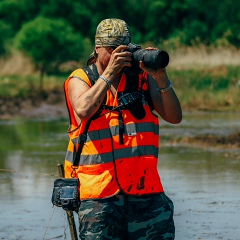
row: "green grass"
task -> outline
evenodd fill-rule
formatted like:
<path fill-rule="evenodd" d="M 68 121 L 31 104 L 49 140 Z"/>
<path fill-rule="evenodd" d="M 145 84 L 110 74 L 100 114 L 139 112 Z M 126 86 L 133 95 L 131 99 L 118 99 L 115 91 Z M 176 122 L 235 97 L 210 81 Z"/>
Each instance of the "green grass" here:
<path fill-rule="evenodd" d="M 10 76 L 0 76 L 0 97 L 21 97 L 26 98 L 30 96 L 38 94 L 40 89 L 40 79 L 39 75 L 28 75 L 24 76 L 18 75 L 12 75 Z M 50 92 L 56 89 L 62 89 L 64 81 L 66 80 L 67 76 L 45 76 L 43 82 L 43 86 L 44 92 Z"/>
<path fill-rule="evenodd" d="M 169 76 L 173 81 L 175 90 L 184 108 L 188 110 L 200 110 L 223 111 L 240 111 L 240 68 L 237 66 L 222 66 L 224 67 L 219 67 L 192 69 L 188 70 L 188 69 L 177 70 L 173 69 L 169 69 Z"/>
<path fill-rule="evenodd" d="M 203 64 L 193 65 L 184 64 L 180 62 L 181 56 L 184 56 L 186 61 L 193 58 L 196 54 L 189 53 L 191 54 L 187 57 L 181 53 L 172 58 L 180 60 L 168 65 L 167 69 L 168 75 L 174 84 L 174 88 L 179 98 L 183 108 L 183 110 L 190 111 L 240 111 L 240 66 L 238 63 L 238 58 L 231 64 L 212 64 L 206 65 L 206 59 Z M 40 90 L 40 78 L 37 73 L 17 74 L 15 75 L 7 74 L 2 71 L 0 75 L 0 98 L 27 98 L 36 96 Z M 62 91 L 64 82 L 72 70 L 69 70 L 69 72 L 62 75 L 54 76 L 45 76 L 44 79 L 43 89 L 45 93 L 60 89 Z M 217 59 L 218 55 L 212 57 L 213 60 Z M 19 67 L 18 72 L 23 68 Z"/>

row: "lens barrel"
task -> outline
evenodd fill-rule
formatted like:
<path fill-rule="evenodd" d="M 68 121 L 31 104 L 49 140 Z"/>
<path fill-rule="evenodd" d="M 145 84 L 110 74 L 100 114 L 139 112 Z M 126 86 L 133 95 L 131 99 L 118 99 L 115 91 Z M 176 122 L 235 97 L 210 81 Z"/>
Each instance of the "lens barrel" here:
<path fill-rule="evenodd" d="M 133 57 L 134 61 L 138 61 L 136 62 L 142 61 L 146 67 L 153 68 L 153 69 L 164 68 L 168 65 L 169 61 L 169 56 L 167 52 L 162 50 L 143 50 L 141 49 L 134 52 L 133 53 Z"/>
<path fill-rule="evenodd" d="M 144 50 L 140 47 L 142 46 L 132 43 L 128 43 L 129 50 L 132 54 L 132 66 L 130 67 L 125 67 L 122 72 L 128 75 L 133 75 L 140 74 L 144 71 L 139 67 L 139 61 L 143 61 L 144 65 L 147 67 L 154 69 L 164 68 L 168 65 L 169 61 L 169 56 L 167 52 L 163 50 Z"/>

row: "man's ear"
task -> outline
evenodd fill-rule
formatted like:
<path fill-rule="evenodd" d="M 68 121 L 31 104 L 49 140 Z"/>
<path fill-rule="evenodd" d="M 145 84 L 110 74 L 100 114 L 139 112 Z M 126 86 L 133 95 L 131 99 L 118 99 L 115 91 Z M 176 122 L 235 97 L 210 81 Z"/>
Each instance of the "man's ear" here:
<path fill-rule="evenodd" d="M 99 52 L 99 48 L 101 47 L 95 47 L 95 53 L 98 54 Z"/>

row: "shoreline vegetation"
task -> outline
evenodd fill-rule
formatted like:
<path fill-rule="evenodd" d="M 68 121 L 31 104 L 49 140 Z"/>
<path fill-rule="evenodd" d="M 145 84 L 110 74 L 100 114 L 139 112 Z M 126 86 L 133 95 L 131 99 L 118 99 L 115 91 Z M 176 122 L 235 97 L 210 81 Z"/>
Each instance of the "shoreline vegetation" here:
<path fill-rule="evenodd" d="M 170 61 L 167 67 L 168 74 L 174 85 L 174 88 L 181 102 L 184 111 L 213 111 L 240 112 L 240 49 L 231 46 L 223 47 L 209 47 L 202 45 L 198 45 L 194 47 L 172 47 L 167 45 L 162 48 L 170 54 Z M 71 72 L 77 68 L 84 66 L 85 63 L 81 60 L 78 62 L 68 62 L 62 65 L 56 74 L 46 75 L 42 81 L 40 79 L 40 73 L 35 70 L 31 60 L 18 52 L 4 58 L 0 58 L 0 63 L 1 67 L 0 72 L 0 116 L 6 113 L 12 109 L 3 105 L 8 102 L 12 102 L 13 106 L 22 107 L 22 101 L 29 102 L 31 101 L 34 107 L 36 101 L 46 102 L 55 104 L 57 101 L 64 102 L 64 95 L 62 90 L 63 83 Z M 145 45 L 151 45 L 150 43 Z"/>
<path fill-rule="evenodd" d="M 166 48 L 170 56 L 170 62 L 167 68 L 169 77 L 173 81 L 174 87 L 182 105 L 183 111 L 190 112 L 206 111 L 215 112 L 240 112 L 240 49 L 232 47 L 214 47 L 199 46 L 197 47 L 184 47 L 170 51 Z M 35 71 L 30 59 L 17 53 L 9 57 L 0 59 L 0 65 L 2 66 L 0 70 L 0 119 L 6 120 L 18 117 L 28 118 L 51 117 L 55 117 L 66 118 L 68 115 L 65 103 L 63 88 L 63 83 L 71 72 L 75 69 L 84 65 L 74 62 L 67 63 L 61 66 L 61 74 L 47 75 L 44 78 L 43 83 L 40 83 L 39 73 Z M 228 136 L 224 138 L 217 136 L 198 136 L 193 139 L 181 139 L 180 141 L 185 144 L 191 142 L 197 145 L 205 146 L 209 144 L 214 147 L 239 148 L 240 136 L 240 131 L 233 136 Z M 39 93 L 40 84 L 43 86 L 43 91 Z"/>

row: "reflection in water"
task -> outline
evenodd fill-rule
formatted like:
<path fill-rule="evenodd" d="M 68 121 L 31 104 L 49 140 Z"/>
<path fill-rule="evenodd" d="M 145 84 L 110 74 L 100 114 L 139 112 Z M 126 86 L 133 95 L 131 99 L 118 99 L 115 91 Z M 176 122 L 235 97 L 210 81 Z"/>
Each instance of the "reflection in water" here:
<path fill-rule="evenodd" d="M 171 154 L 167 153 L 161 154 L 162 159 L 160 171 L 165 190 L 175 204 L 176 239 L 182 240 L 187 239 L 208 239 L 213 240 L 224 239 L 229 239 L 234 240 L 239 238 L 239 228 L 237 222 L 239 222 L 240 202 L 240 189 L 239 185 L 240 179 L 240 164 L 239 159 L 228 159 L 218 152 L 195 149 L 180 148 L 179 150 L 175 148 Z M 171 147 L 167 147 L 166 152 L 171 152 Z"/>
<path fill-rule="evenodd" d="M 0 122 L 0 167 L 3 171 L 0 171 L 0 202 L 1 206 L 0 211 L 1 218 L 0 223 L 0 239 L 21 239 L 25 240 L 42 239 L 53 210 L 50 199 L 51 198 L 52 186 L 54 180 L 57 176 L 57 164 L 64 160 L 67 143 L 67 121 L 56 121 L 52 122 L 42 121 L 20 121 L 11 122 Z M 63 212 L 57 209 L 53 215 L 47 239 L 65 234 L 64 229 L 67 225 Z"/>
<path fill-rule="evenodd" d="M 158 166 L 166 193 L 173 201 L 175 205 L 176 240 L 195 239 L 206 239 L 210 240 L 223 239 L 238 239 L 239 235 L 238 221 L 240 209 L 240 164 L 239 159 L 226 155 L 223 150 L 207 149 L 179 145 L 173 146 L 167 140 L 181 136 L 192 136 L 209 132 L 221 135 L 227 135 L 240 129 L 239 114 L 202 114 L 184 114 L 184 121 L 179 125 L 170 125 L 162 121 L 161 134 L 162 139 Z M 0 202 L 0 239 L 21 239 L 26 240 L 43 239 L 50 219 L 51 219 L 45 239 L 57 238 L 62 239 L 69 239 L 69 229 L 66 230 L 67 224 L 66 217 L 63 210 L 56 208 L 52 217 L 53 210 L 50 199 L 54 180 L 57 176 L 57 163 L 63 162 L 68 139 L 67 135 L 68 121 L 23 121 L 19 120 L 10 122 L 0 121 Z"/>

